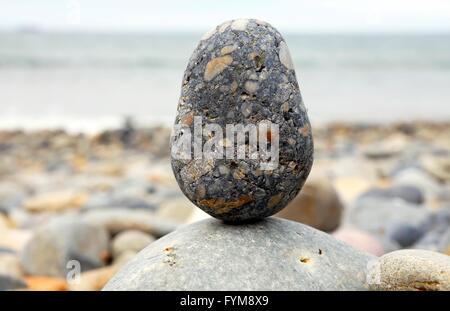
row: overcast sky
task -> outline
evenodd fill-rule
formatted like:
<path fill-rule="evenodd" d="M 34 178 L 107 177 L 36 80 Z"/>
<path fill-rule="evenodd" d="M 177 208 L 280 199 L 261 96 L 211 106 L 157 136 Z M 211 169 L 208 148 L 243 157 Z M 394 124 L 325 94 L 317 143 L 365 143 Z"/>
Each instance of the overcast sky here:
<path fill-rule="evenodd" d="M 134 0 L 0 0 L 0 29 L 13 29 L 31 26 L 54 31 L 119 31 L 123 32 L 136 31 L 204 31 L 223 21 L 239 17 L 252 17 L 266 20 L 283 31 L 304 32 L 444 32 L 450 32 L 450 0 L 277 0 L 273 1 L 255 0 L 164 0 L 160 1 Z"/>

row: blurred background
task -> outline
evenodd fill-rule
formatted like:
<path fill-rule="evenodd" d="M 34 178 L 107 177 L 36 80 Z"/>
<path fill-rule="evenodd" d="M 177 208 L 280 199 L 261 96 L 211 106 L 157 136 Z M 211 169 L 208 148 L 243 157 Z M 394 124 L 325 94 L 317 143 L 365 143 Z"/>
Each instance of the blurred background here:
<path fill-rule="evenodd" d="M 448 38 L 450 4 L 443 0 L 433 0 L 425 5 L 420 1 L 312 1 L 222 1 L 212 4 L 208 1 L 197 1 L 188 4 L 183 1 L 44 1 L 1 1 L 0 24 L 1 33 L 0 60 L 0 100 L 2 111 L 0 122 L 1 128 L 62 126 L 75 130 L 92 130 L 117 125 L 117 118 L 126 115 L 172 123 L 180 90 L 181 78 L 189 57 L 203 33 L 220 23 L 229 19 L 242 17 L 256 17 L 268 21 L 280 30 L 289 44 L 302 90 L 313 122 L 340 121 L 374 121 L 381 122 L 418 119 L 433 120 L 447 120 L 450 115 L 447 103 L 450 93 L 448 86 L 450 67 L 450 42 Z"/>
<path fill-rule="evenodd" d="M 0 0 L 0 290 L 21 288 L 58 290 L 73 289 L 98 290 L 120 266 L 150 242 L 183 224 L 207 217 L 184 198 L 173 177 L 168 156 L 170 128 L 174 120 L 184 69 L 202 34 L 224 21 L 239 18 L 257 18 L 269 22 L 283 34 L 290 50 L 315 137 L 315 164 L 305 189 L 280 216 L 309 224 L 361 249 L 379 255 L 392 250 L 408 247 L 424 248 L 450 254 L 450 155 L 450 2 L 444 0 L 414 1 L 361 0 L 273 1 L 146 1 L 66 0 L 62 1 Z M 79 262 L 83 278 L 72 281 L 65 277 L 78 266 L 66 264 L 72 260 Z M 76 241 L 76 235 L 92 243 Z"/>

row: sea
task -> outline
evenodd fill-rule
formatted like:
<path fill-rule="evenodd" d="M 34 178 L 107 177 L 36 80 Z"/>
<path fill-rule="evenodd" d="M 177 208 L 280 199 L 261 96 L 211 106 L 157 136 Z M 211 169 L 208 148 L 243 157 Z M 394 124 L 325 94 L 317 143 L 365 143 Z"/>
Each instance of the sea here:
<path fill-rule="evenodd" d="M 14 32 L 0 33 L 0 129 L 35 129 L 62 128 L 74 132 L 93 132 L 120 126 L 125 118 L 131 117 L 142 126 L 150 126 L 156 124 L 171 124 L 174 120 L 184 69 L 202 34 L 171 33 L 121 34 Z M 332 122 L 372 122 L 379 123 L 422 120 L 429 121 L 450 121 L 450 34 L 367 35 L 333 34 L 291 34 L 284 35 L 290 49 L 303 98 L 313 124 Z"/>

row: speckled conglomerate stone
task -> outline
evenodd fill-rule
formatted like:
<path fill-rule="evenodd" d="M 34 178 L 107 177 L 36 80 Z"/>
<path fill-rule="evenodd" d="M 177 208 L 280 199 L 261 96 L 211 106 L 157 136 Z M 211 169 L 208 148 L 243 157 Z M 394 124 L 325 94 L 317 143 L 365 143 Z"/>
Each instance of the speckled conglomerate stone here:
<path fill-rule="evenodd" d="M 203 124 L 216 123 L 222 127 L 224 136 L 227 124 L 257 125 L 262 121 L 269 121 L 279 126 L 279 164 L 274 170 L 261 170 L 261 159 L 236 159 L 223 158 L 219 159 L 178 159 L 172 155 L 172 167 L 176 178 L 183 193 L 195 204 L 214 217 L 230 222 L 242 222 L 264 218 L 276 213 L 295 197 L 303 185 L 310 171 L 313 161 L 313 141 L 306 109 L 303 103 L 289 51 L 283 38 L 277 30 L 264 21 L 240 19 L 226 22 L 216 27 L 204 36 L 191 56 L 183 78 L 181 96 L 179 101 L 175 125 L 187 127 L 194 133 L 194 117 L 202 117 Z M 172 145 L 180 136 L 174 135 L 172 139 Z M 273 139 L 269 130 L 268 139 Z M 208 139 L 203 136 L 203 143 Z"/>

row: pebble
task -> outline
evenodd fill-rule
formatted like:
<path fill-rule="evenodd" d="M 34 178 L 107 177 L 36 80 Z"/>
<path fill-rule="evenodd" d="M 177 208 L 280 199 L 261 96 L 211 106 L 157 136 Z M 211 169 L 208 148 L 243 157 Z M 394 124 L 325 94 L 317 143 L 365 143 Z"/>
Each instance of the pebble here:
<path fill-rule="evenodd" d="M 421 250 L 400 250 L 383 255 L 379 260 L 379 271 L 373 271 L 380 273 L 378 281 L 371 285 L 371 289 L 378 290 L 421 291 L 446 291 L 450 290 L 450 257 L 436 252 Z"/>
<path fill-rule="evenodd" d="M 65 279 L 52 277 L 40 276 L 29 276 L 25 278 L 27 288 L 25 289 L 32 291 L 68 291 L 68 286 Z"/>
<path fill-rule="evenodd" d="M 97 208 L 109 208 L 113 207 L 135 209 L 141 209 L 154 210 L 157 208 L 149 202 L 146 198 L 137 196 L 133 196 L 125 195 L 117 193 L 100 193 L 94 195 L 90 197 L 87 201 L 82 207 L 83 210 L 89 210 Z"/>
<path fill-rule="evenodd" d="M 226 224 L 216 219 L 211 218 L 185 226 L 151 244 L 125 265 L 107 284 L 103 290 L 246 290 L 252 291 L 264 290 L 366 290 L 366 265 L 374 257 L 348 246 L 325 233 L 299 223 L 272 217 L 259 222 L 237 226 Z"/>
<path fill-rule="evenodd" d="M 425 234 L 426 230 L 426 226 L 423 226 L 421 223 L 417 224 L 412 224 L 404 221 L 400 221 L 390 225 L 387 230 L 386 236 L 389 239 L 396 242 L 401 248 L 405 248 L 411 246 L 421 238 Z"/>
<path fill-rule="evenodd" d="M 132 251 L 137 253 L 150 244 L 156 239 L 143 232 L 136 230 L 128 230 L 120 233 L 113 238 L 111 245 L 113 256 L 115 258 L 117 258 L 124 253 L 128 251 Z"/>
<path fill-rule="evenodd" d="M 28 199 L 24 202 L 24 209 L 31 212 L 58 211 L 63 211 L 69 209 L 74 209 L 79 208 L 88 200 L 88 195 L 84 193 L 78 193 L 70 191 L 65 191 L 63 192 L 58 192 L 42 193 Z"/>
<path fill-rule="evenodd" d="M 288 205 L 288 206 L 276 214 L 276 216 L 287 219 L 303 223 L 311 226 L 315 228 L 326 232 L 330 232 L 334 230 L 340 225 L 343 206 L 338 195 L 334 189 L 332 184 L 325 178 L 310 178 L 306 182 L 302 190 Z"/>
<path fill-rule="evenodd" d="M 216 123 L 226 135 L 226 124 L 236 125 L 240 124 L 257 126 L 268 121 L 279 126 L 279 132 L 269 128 L 266 136 L 272 143 L 271 147 L 275 152 L 277 139 L 279 143 L 279 153 L 271 155 L 272 166 L 268 165 L 269 159 L 260 148 L 256 158 L 252 158 L 247 154 L 245 159 L 237 159 L 236 155 L 226 158 L 226 151 L 236 148 L 237 140 L 217 134 L 216 143 L 209 148 L 215 147 L 212 157 L 179 157 L 192 153 L 181 148 L 188 136 L 175 133 L 172 138 L 172 167 L 177 181 L 184 194 L 196 205 L 212 216 L 230 222 L 243 222 L 262 218 L 275 214 L 288 204 L 297 194 L 309 174 L 313 161 L 313 145 L 311 128 L 293 68 L 286 42 L 277 30 L 268 24 L 251 19 L 244 19 L 223 23 L 207 34 L 194 51 L 183 77 L 183 84 L 174 127 L 183 126 L 185 132 L 189 127 L 194 138 L 195 117 L 201 117 L 203 124 Z M 208 133 L 203 133 L 202 146 L 214 142 L 206 139 Z M 218 149 L 224 151 L 222 155 Z"/>
<path fill-rule="evenodd" d="M 416 168 L 407 168 L 396 173 L 393 177 L 393 181 L 394 185 L 402 185 L 413 186 L 418 188 L 424 193 L 425 197 L 431 196 L 432 197 L 436 195 L 440 191 L 440 187 L 433 178 L 421 170 Z"/>
<path fill-rule="evenodd" d="M 448 154 L 442 156 L 438 156 L 428 155 L 422 158 L 421 161 L 422 168 L 439 181 L 444 183 L 446 182 L 450 182 L 450 155 Z"/>
<path fill-rule="evenodd" d="M 109 237 L 107 232 L 101 227 L 85 223 L 79 220 L 63 217 L 53 219 L 50 223 L 37 229 L 25 247 L 22 256 L 22 264 L 26 272 L 31 275 L 59 277 L 66 277 L 68 271 L 67 264 L 72 260 L 77 260 L 80 264 L 81 271 L 85 271 L 103 266 L 105 261 L 109 255 Z"/>
<path fill-rule="evenodd" d="M 366 252 L 375 256 L 382 256 L 385 252 L 383 246 L 380 241 L 369 233 L 364 231 L 353 228 L 344 227 L 336 231 L 332 234 L 335 238 L 359 250 Z"/>
<path fill-rule="evenodd" d="M 156 237 L 160 237 L 176 229 L 178 224 L 159 217 L 152 212 L 146 210 L 119 208 L 106 208 L 102 209 L 97 209 L 86 212 L 80 216 L 87 223 L 105 228 L 111 235 L 113 235 L 126 230 L 137 230 L 145 232 Z"/>
<path fill-rule="evenodd" d="M 26 192 L 21 185 L 16 183 L 10 182 L 0 182 L 0 213 L 8 213 L 12 210 L 22 205 L 23 201 L 26 196 Z"/>
<path fill-rule="evenodd" d="M 401 185 L 399 186 L 395 186 L 387 188 L 373 188 L 363 193 L 360 197 L 370 197 L 393 198 L 399 198 L 411 203 L 420 205 L 420 204 L 424 203 L 424 196 L 421 190 L 417 187 L 409 185 Z"/>
<path fill-rule="evenodd" d="M 415 204 L 410 204 L 400 199 L 389 199 L 369 197 L 357 200 L 351 208 L 347 212 L 346 219 L 346 223 L 357 228 L 364 230 L 371 233 L 380 238 L 384 238 L 392 226 L 396 226 L 396 224 L 401 223 L 413 226 L 418 226 L 425 225 L 427 220 L 430 216 L 431 212 L 425 208 L 417 208 Z"/>

